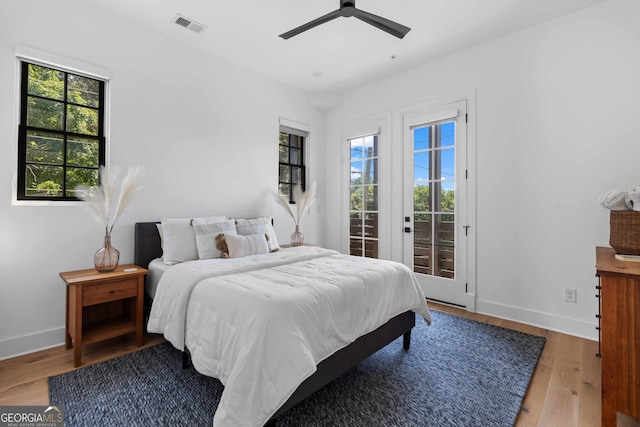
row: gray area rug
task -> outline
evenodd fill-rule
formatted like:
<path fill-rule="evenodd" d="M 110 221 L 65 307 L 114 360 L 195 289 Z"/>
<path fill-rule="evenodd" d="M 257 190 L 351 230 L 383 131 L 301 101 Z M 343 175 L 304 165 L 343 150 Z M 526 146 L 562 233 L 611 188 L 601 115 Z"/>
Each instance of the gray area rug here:
<path fill-rule="evenodd" d="M 432 310 L 433 324 L 429 327 L 418 317 L 413 333 L 410 352 L 403 352 L 401 338 L 372 356 L 278 419 L 278 426 L 491 426 L 513 426 L 545 341 L 544 337 L 538 337 L 485 324 Z M 65 426 L 200 426 L 211 426 L 214 413 L 224 388 L 218 380 L 200 375 L 193 368 L 181 370 L 181 353 L 165 343 L 105 362 L 48 378 L 50 403 L 64 407 Z"/>

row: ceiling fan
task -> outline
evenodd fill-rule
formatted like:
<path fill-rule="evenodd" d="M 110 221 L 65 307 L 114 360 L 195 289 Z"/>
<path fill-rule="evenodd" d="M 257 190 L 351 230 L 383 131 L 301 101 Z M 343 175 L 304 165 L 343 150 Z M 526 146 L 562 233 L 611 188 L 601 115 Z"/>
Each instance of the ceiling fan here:
<path fill-rule="evenodd" d="M 290 38 L 319 25 L 330 21 L 339 17 L 354 17 L 361 20 L 401 39 L 411 30 L 410 28 L 387 19 L 362 10 L 355 7 L 355 0 L 340 0 L 340 8 L 334 11 L 280 35 L 285 40 Z"/>

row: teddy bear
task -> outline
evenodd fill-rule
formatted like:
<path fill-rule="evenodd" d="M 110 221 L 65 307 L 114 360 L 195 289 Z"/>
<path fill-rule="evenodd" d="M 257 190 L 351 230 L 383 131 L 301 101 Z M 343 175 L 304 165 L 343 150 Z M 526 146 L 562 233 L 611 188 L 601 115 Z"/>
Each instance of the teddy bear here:
<path fill-rule="evenodd" d="M 222 252 L 221 257 L 224 258 L 228 258 L 229 256 L 228 246 L 225 240 L 224 234 L 220 233 L 220 234 L 216 235 L 215 239 L 216 241 L 216 248 Z"/>
<path fill-rule="evenodd" d="M 225 239 L 225 235 L 223 233 L 219 233 L 215 238 L 216 242 L 216 247 L 222 254 L 221 253 L 221 258 L 229 258 L 229 253 L 228 246 Z M 269 239 L 269 237 L 265 232 L 265 236 L 267 243 Z"/>

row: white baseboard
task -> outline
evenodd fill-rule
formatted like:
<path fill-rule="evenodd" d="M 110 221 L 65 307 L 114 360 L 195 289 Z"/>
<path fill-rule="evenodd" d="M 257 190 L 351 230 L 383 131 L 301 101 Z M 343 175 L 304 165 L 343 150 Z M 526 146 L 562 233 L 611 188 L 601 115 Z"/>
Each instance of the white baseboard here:
<path fill-rule="evenodd" d="M 58 346 L 65 344 L 65 328 L 62 327 L 28 335 L 0 341 L 0 360 L 3 360 Z"/>
<path fill-rule="evenodd" d="M 598 333 L 596 329 L 597 323 L 561 316 L 554 314 L 535 311 L 478 299 L 476 302 L 476 312 L 500 318 L 530 325 L 566 334 L 594 341 L 598 341 Z"/>
<path fill-rule="evenodd" d="M 494 302 L 477 299 L 475 303 L 475 312 L 534 326 L 595 341 L 599 340 L 595 323 L 585 321 L 552 314 L 499 304 Z M 64 345 L 65 328 L 63 327 L 11 339 L 0 341 L 0 360 L 7 359 L 62 345 Z"/>

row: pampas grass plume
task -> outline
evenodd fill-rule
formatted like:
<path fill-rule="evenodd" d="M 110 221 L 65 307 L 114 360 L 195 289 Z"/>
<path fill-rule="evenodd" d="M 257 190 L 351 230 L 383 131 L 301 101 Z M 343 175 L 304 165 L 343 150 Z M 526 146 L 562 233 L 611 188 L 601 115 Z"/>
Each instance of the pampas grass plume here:
<path fill-rule="evenodd" d="M 110 235 L 116 222 L 128 207 L 136 194 L 141 190 L 140 180 L 144 171 L 141 166 L 133 166 L 128 169 L 127 173 L 123 176 L 120 167 L 114 166 L 108 172 L 106 168 L 101 167 L 99 172 L 100 184 L 98 187 L 91 188 L 84 186 L 77 187 L 80 193 L 80 197 L 85 203 L 85 205 L 96 221 L 104 226 L 106 235 Z"/>
<path fill-rule="evenodd" d="M 317 187 L 315 182 L 313 182 L 307 191 L 303 192 L 300 184 L 296 184 L 293 191 L 293 199 L 295 202 L 295 212 L 287 198 L 276 192 L 274 194 L 276 202 L 291 215 L 296 225 L 299 225 L 303 213 L 315 202 Z"/>

